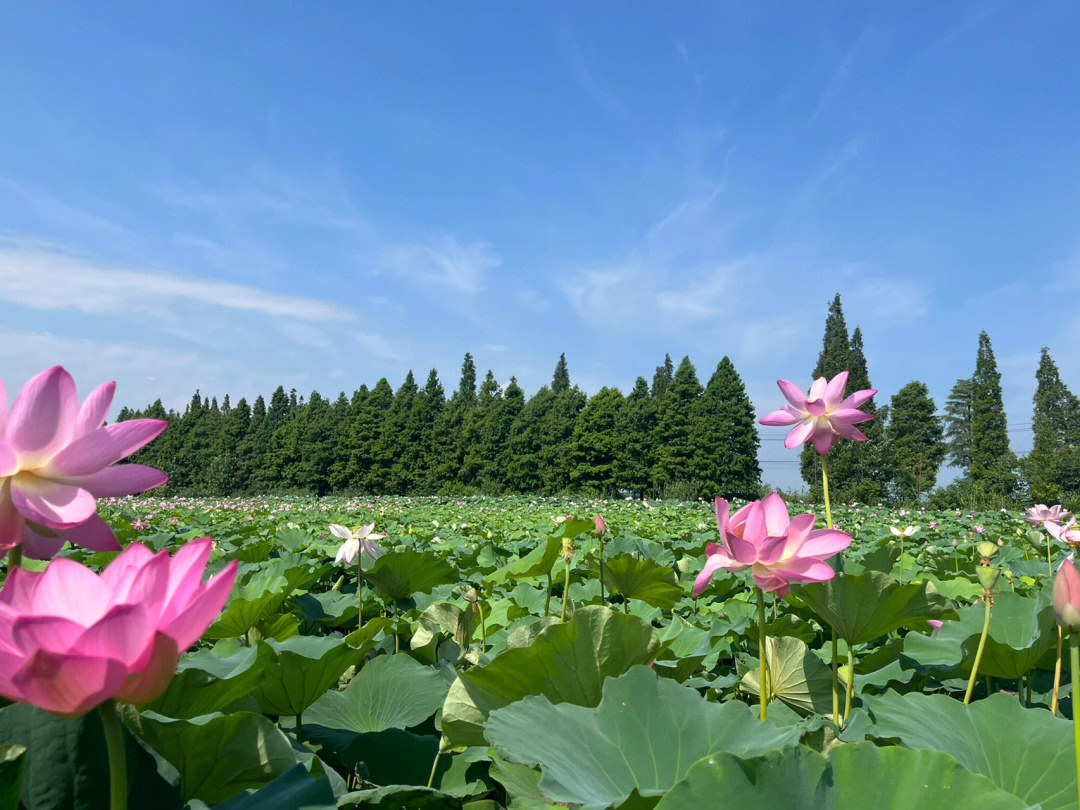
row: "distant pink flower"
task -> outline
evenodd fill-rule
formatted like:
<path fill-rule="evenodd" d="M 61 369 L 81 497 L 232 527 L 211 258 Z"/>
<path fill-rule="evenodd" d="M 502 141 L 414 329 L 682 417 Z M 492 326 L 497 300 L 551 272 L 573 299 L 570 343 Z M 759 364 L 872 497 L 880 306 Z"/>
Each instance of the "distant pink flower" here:
<path fill-rule="evenodd" d="M 975 525 L 973 528 L 976 533 L 981 535 L 985 532 L 985 528 L 983 526 L 979 525 Z"/>
<path fill-rule="evenodd" d="M 1060 505 L 1055 505 L 1052 507 L 1048 507 L 1044 504 L 1038 504 L 1027 509 L 1028 516 L 1025 519 L 1034 525 L 1047 524 L 1049 523 L 1060 524 L 1071 514 Z"/>
<path fill-rule="evenodd" d="M 140 419 L 103 426 L 115 389 L 115 382 L 103 383 L 91 393 L 80 406 L 74 381 L 64 368 L 57 365 L 36 375 L 24 385 L 8 412 L 6 392 L 0 382 L 0 554 L 22 543 L 27 557 L 46 559 L 54 555 L 67 540 L 98 552 L 121 549 L 109 526 L 96 514 L 96 498 L 134 494 L 166 483 L 168 477 L 154 468 L 133 464 L 115 465 L 160 434 L 169 423 L 160 420 Z"/>
<path fill-rule="evenodd" d="M 174 526 L 179 524 L 179 520 L 175 517 L 170 520 L 170 524 Z"/>
<path fill-rule="evenodd" d="M 931 626 L 935 631 L 941 629 L 943 625 L 943 621 L 939 620 L 928 619 L 927 624 Z"/>
<path fill-rule="evenodd" d="M 779 379 L 777 383 L 788 403 L 779 410 L 769 413 L 759 421 L 763 426 L 794 426 L 785 439 L 785 446 L 791 450 L 810 440 L 819 454 L 824 455 L 842 438 L 865 442 L 868 438 L 854 425 L 874 419 L 875 417 L 857 409 L 877 393 L 875 389 L 861 390 L 844 399 L 844 391 L 849 374 L 845 370 L 828 382 L 824 376 L 814 381 L 807 396 L 795 383 Z"/>
<path fill-rule="evenodd" d="M 934 530 L 937 529 L 938 525 L 936 521 L 930 521 L 928 525 L 930 529 Z"/>
<path fill-rule="evenodd" d="M 15 701 L 30 704 L 59 716 L 79 716 L 112 697 L 130 703 L 145 703 L 158 697 L 172 680 L 180 655 L 197 641 L 222 610 L 236 578 L 237 561 L 233 561 L 221 572 L 203 584 L 202 576 L 212 548 L 209 536 L 191 541 L 170 557 L 166 551 L 155 554 L 139 543 L 132 543 L 99 574 L 66 557 L 52 560 L 41 574 L 17 567 L 9 575 L 0 593 L 0 695 Z"/>
<path fill-rule="evenodd" d="M 717 569 L 736 572 L 751 568 L 755 584 L 764 591 L 776 591 L 782 598 L 790 591 L 790 582 L 813 582 L 830 580 L 836 574 L 825 560 L 851 545 L 851 536 L 839 531 L 830 529 L 814 530 L 815 518 L 814 514 L 803 514 L 790 519 L 786 504 L 778 494 L 772 493 L 763 500 L 751 502 L 729 517 L 729 505 L 724 499 L 717 499 L 715 503 L 721 543 L 707 545 L 705 566 L 694 582 L 693 595 L 697 596 L 706 588 Z"/>
<path fill-rule="evenodd" d="M 136 519 L 132 524 L 132 526 L 135 530 L 139 531 L 147 529 L 149 525 L 146 521 L 140 519 Z"/>
<path fill-rule="evenodd" d="M 1076 525 L 1076 518 L 1072 517 L 1065 525 L 1058 525 L 1057 523 L 1047 522 L 1044 525 L 1048 532 L 1055 540 L 1068 545 L 1080 545 L 1080 529 Z"/>

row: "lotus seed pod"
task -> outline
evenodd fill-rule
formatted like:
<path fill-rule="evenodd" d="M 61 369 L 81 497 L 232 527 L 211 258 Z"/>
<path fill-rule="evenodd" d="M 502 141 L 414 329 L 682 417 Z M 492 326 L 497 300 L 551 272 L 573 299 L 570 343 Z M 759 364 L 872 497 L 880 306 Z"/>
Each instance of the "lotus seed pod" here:
<path fill-rule="evenodd" d="M 992 566 L 976 565 L 976 571 L 979 583 L 987 591 L 992 591 L 1000 576 L 1000 570 Z"/>

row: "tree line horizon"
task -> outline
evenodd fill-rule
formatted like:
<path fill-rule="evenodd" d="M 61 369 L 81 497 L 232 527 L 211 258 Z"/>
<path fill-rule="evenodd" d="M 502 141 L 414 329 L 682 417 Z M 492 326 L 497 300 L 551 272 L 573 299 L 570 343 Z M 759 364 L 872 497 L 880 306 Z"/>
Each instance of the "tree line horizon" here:
<path fill-rule="evenodd" d="M 449 398 L 434 368 L 421 388 L 410 370 L 396 392 L 385 377 L 332 401 L 313 390 L 307 398 L 279 385 L 267 402 L 261 394 L 251 403 L 194 394 L 183 413 L 166 409 L 159 398 L 143 410 L 122 409 L 117 421 L 147 416 L 170 421 L 169 430 L 131 459 L 163 470 L 171 477 L 165 492 L 207 495 L 258 493 L 439 495 L 572 493 L 686 499 L 721 497 L 751 499 L 765 492 L 757 456 L 760 441 L 754 408 L 733 362 L 725 355 L 703 385 L 688 355 L 676 366 L 667 354 L 650 381 L 639 375 L 628 395 L 607 385 L 589 397 L 571 382 L 565 354 L 560 356 L 551 381 L 528 399 L 514 377 L 501 386 L 489 369 L 480 384 L 472 354 L 465 354 L 458 386 Z M 1010 449 L 999 374 L 988 334 L 979 335 L 974 373 L 955 382 L 940 416 L 927 386 L 916 379 L 899 388 L 884 406 L 872 399 L 863 407 L 876 418 L 864 426 L 868 441 L 843 443 L 829 455 L 829 476 L 835 500 L 906 503 L 929 500 L 947 506 L 1076 501 L 1080 496 L 1080 402 L 1065 385 L 1047 349 L 1042 350 L 1034 399 L 1032 450 L 1021 460 Z M 812 378 L 849 371 L 848 391 L 872 388 L 859 326 L 849 334 L 838 294 L 829 304 L 822 345 Z M 812 498 L 820 498 L 820 460 L 811 447 L 802 448 L 800 470 Z M 935 490 L 940 467 L 946 460 L 963 474 L 947 487 Z"/>

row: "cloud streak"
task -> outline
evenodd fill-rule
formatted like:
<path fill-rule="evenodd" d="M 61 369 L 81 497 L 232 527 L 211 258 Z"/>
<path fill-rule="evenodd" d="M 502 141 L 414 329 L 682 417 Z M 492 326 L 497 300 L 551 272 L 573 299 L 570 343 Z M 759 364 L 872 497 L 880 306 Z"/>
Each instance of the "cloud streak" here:
<path fill-rule="evenodd" d="M 307 297 L 282 294 L 228 281 L 187 277 L 163 271 L 116 268 L 57 252 L 39 249 L 14 248 L 0 251 L 0 300 L 38 310 L 64 310 L 96 315 L 137 312 L 160 314 L 178 301 L 255 313 L 271 317 L 316 322 L 353 321 L 356 314 L 340 304 Z"/>

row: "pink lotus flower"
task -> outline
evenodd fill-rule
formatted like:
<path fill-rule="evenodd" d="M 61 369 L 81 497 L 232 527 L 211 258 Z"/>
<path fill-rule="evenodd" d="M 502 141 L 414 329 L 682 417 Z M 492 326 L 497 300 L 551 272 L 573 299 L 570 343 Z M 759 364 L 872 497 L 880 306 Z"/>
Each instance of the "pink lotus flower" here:
<path fill-rule="evenodd" d="M 833 529 L 814 530 L 815 516 L 809 513 L 790 518 L 786 504 L 778 494 L 772 493 L 763 500 L 751 502 L 729 517 L 729 505 L 723 498 L 715 501 L 721 543 L 707 545 L 705 566 L 694 582 L 693 595 L 698 596 L 707 586 L 717 569 L 735 572 L 751 568 L 755 584 L 764 591 L 775 591 L 783 598 L 790 590 L 789 582 L 815 582 L 830 580 L 836 574 L 825 560 L 851 545 L 851 536 Z"/>
<path fill-rule="evenodd" d="M 1054 580 L 1052 595 L 1052 604 L 1058 624 L 1068 632 L 1077 632 L 1080 628 L 1080 575 L 1072 561 L 1067 559 L 1060 566 Z"/>
<path fill-rule="evenodd" d="M 604 520 L 601 515 L 597 514 L 594 520 L 594 534 L 598 537 L 602 537 L 606 534 L 607 530 L 606 522 Z"/>
<path fill-rule="evenodd" d="M 132 464 L 112 466 L 156 437 L 168 426 L 165 420 L 141 419 L 103 426 L 116 386 L 111 381 L 98 386 L 80 406 L 74 381 L 64 368 L 57 365 L 36 375 L 24 385 L 8 412 L 6 392 L 0 382 L 0 555 L 21 543 L 27 556 L 44 560 L 54 555 L 67 540 L 99 552 L 121 549 L 109 526 L 96 514 L 96 498 L 133 494 L 165 484 L 167 476 L 154 468 Z"/>
<path fill-rule="evenodd" d="M 17 567 L 9 575 L 0 593 L 0 695 L 64 717 L 79 716 L 112 697 L 130 703 L 144 703 L 159 697 L 172 679 L 180 654 L 195 643 L 220 612 L 231 591 L 236 575 L 237 561 L 204 584 L 201 579 L 212 549 L 209 536 L 191 541 L 171 556 L 165 551 L 155 554 L 139 543 L 132 543 L 99 574 L 66 557 L 52 560 L 41 574 Z"/>
<path fill-rule="evenodd" d="M 849 372 L 843 371 L 828 382 L 823 376 L 812 383 L 809 395 L 805 395 L 793 382 L 778 379 L 777 383 L 788 403 L 779 410 L 770 413 L 760 420 L 760 424 L 770 426 L 794 426 L 785 439 L 785 447 L 793 449 L 810 440 L 819 454 L 824 455 L 835 445 L 839 437 L 864 442 L 868 438 L 854 425 L 874 419 L 871 415 L 857 409 L 877 393 L 876 389 L 861 390 L 844 399 L 844 392 Z"/>
<path fill-rule="evenodd" d="M 1025 519 L 1034 525 L 1046 524 L 1050 523 L 1059 524 L 1069 517 L 1070 513 L 1063 509 L 1061 505 L 1055 505 L 1052 507 L 1048 507 L 1044 504 L 1038 504 L 1027 509 L 1028 516 Z"/>
<path fill-rule="evenodd" d="M 1080 545 L 1080 529 L 1076 525 L 1076 518 L 1072 517 L 1065 525 L 1058 525 L 1057 523 L 1049 522 L 1045 523 L 1044 525 L 1049 534 L 1056 540 L 1062 543 L 1073 546 Z"/>

